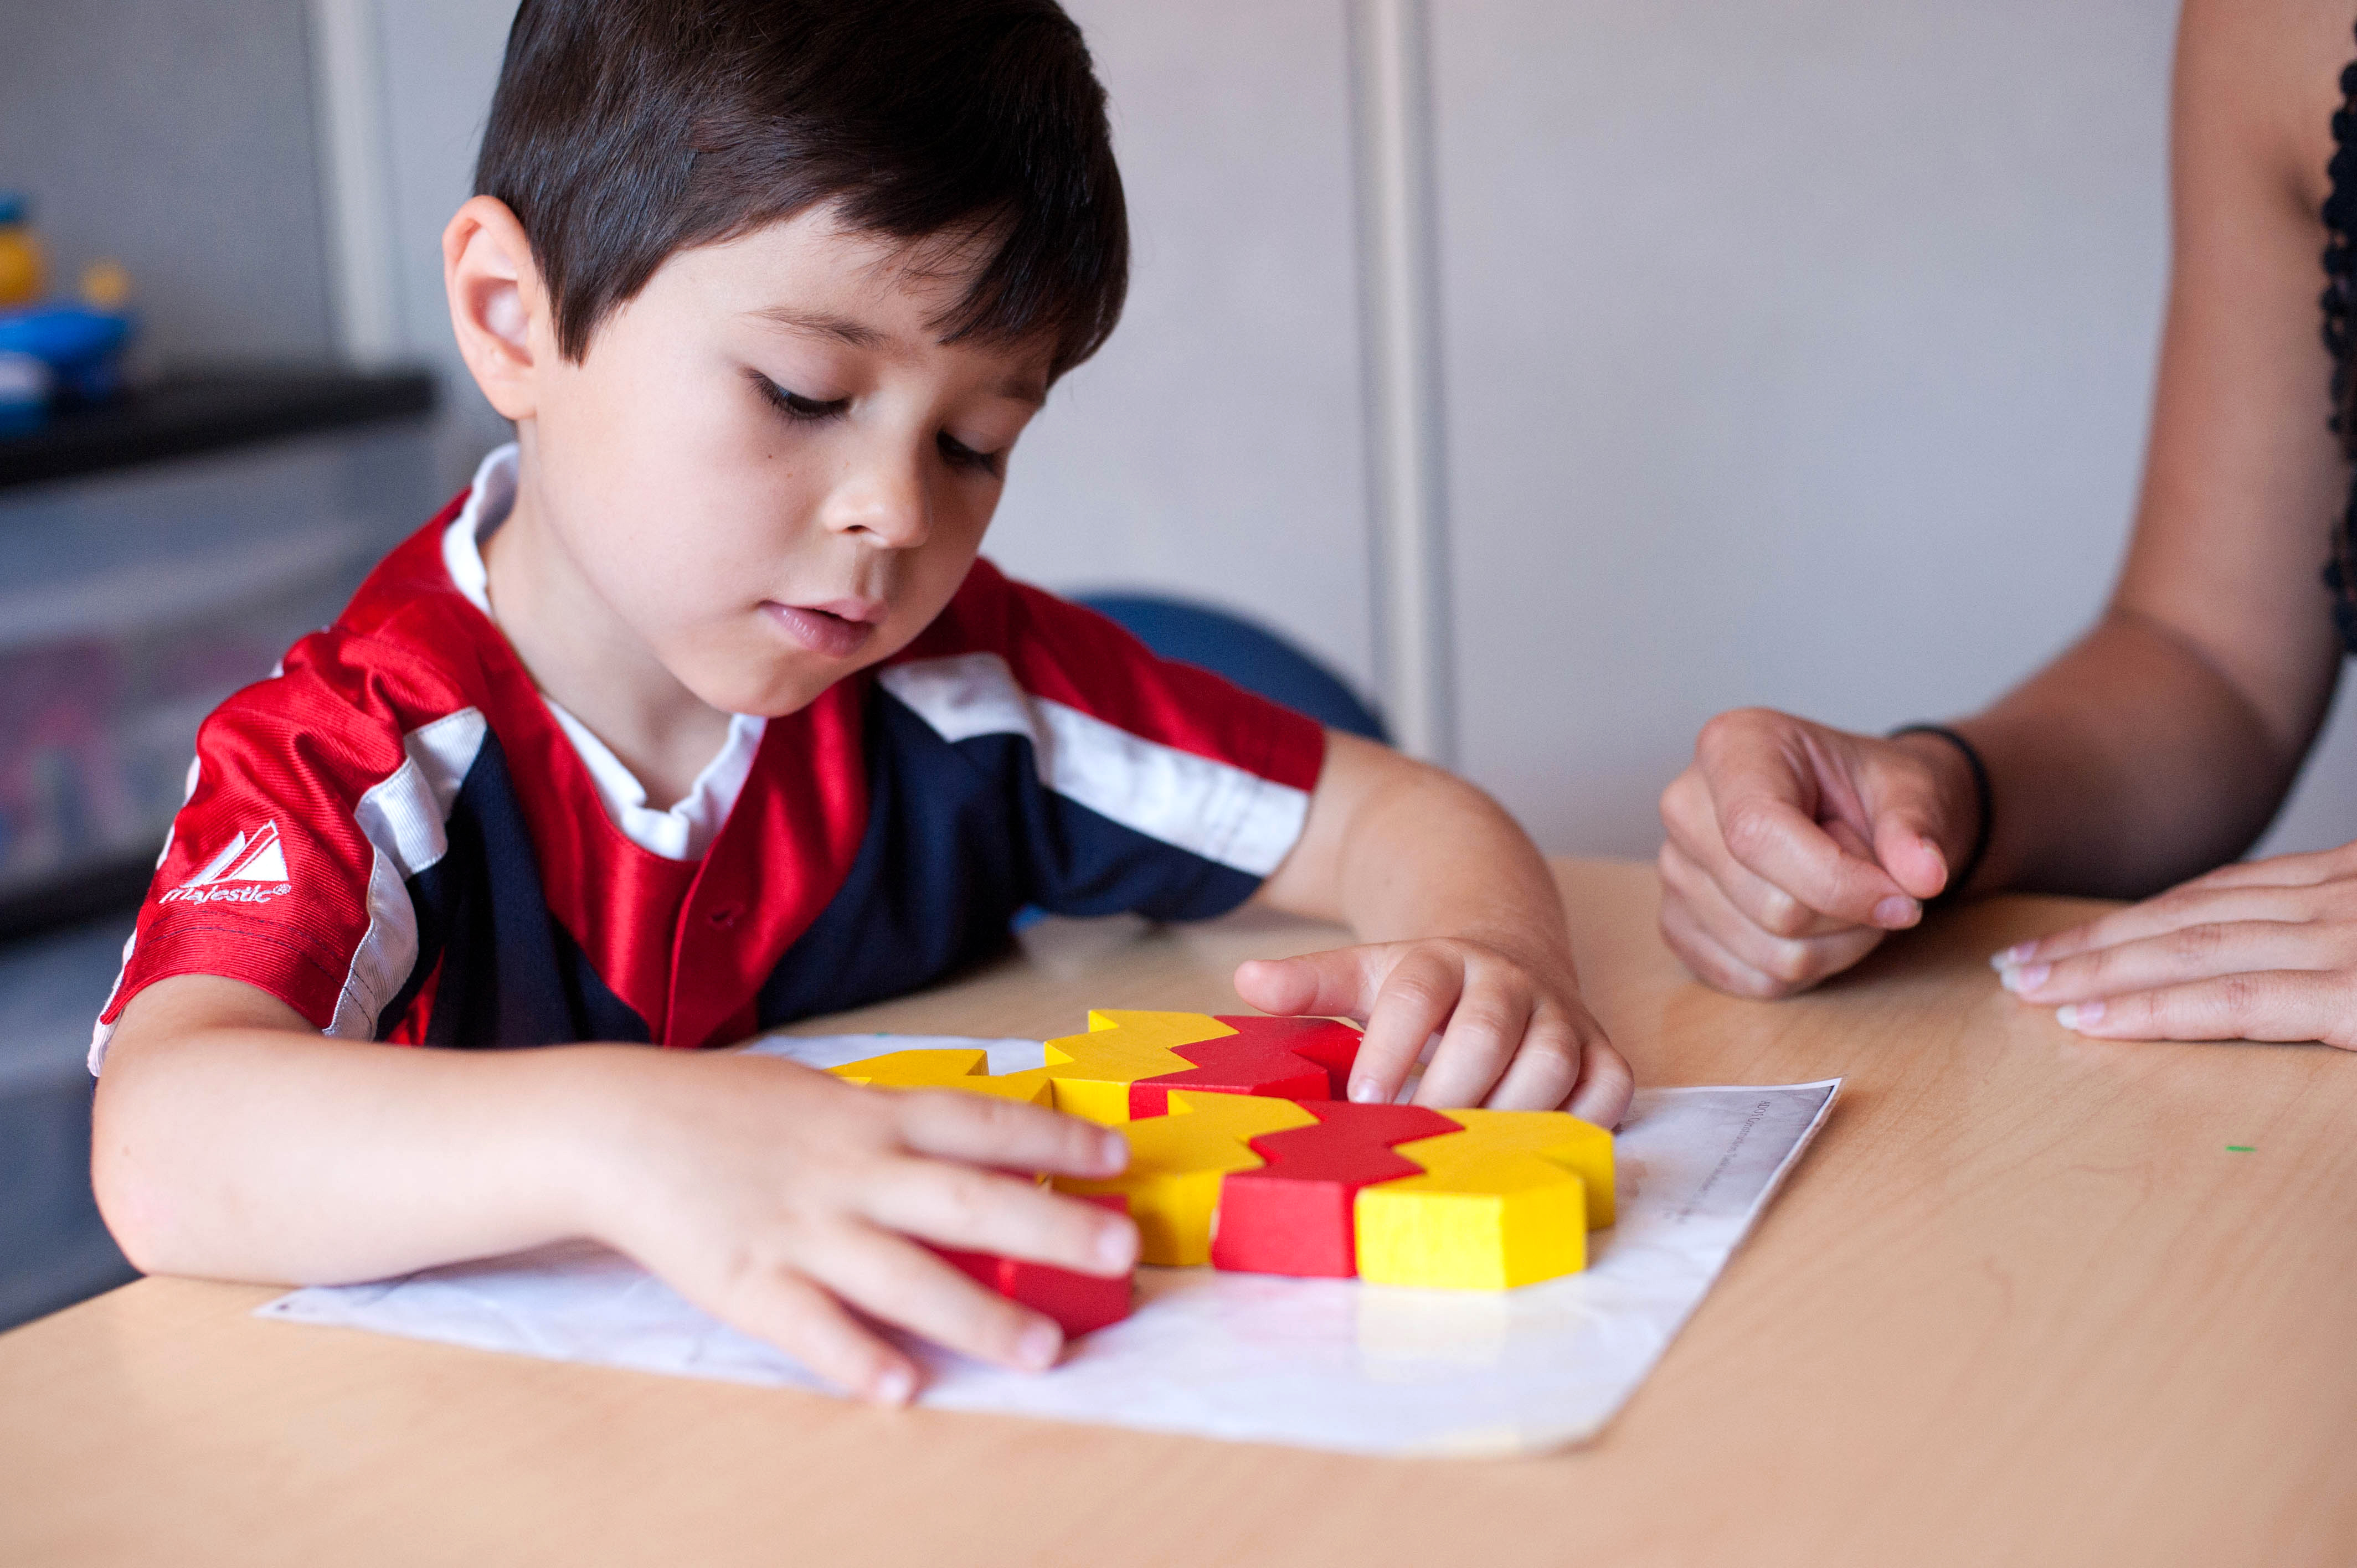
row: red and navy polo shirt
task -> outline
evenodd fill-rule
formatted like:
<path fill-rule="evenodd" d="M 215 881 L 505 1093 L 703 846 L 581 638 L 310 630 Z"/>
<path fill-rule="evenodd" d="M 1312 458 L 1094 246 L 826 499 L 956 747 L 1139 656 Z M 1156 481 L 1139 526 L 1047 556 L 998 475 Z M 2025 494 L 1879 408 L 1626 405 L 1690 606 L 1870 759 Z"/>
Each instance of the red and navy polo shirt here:
<path fill-rule="evenodd" d="M 981 560 L 939 618 L 905 650 L 780 718 L 742 718 L 685 807 L 721 807 L 703 832 L 666 832 L 608 751 L 541 693 L 487 611 L 476 541 L 484 501 L 463 496 L 377 566 L 335 624 L 296 643 L 277 674 L 231 697 L 201 726 L 188 799 L 176 820 L 92 1046 L 93 1071 L 124 1005 L 145 986 L 177 973 L 217 974 L 260 986 L 331 1036 L 457 1047 L 625 1039 L 684 1048 L 730 1044 L 765 1027 L 909 992 L 1001 949 L 1018 908 L 1189 920 L 1224 912 L 1248 897 L 1298 839 L 1325 750 L 1317 725 L 1194 667 L 1161 660 L 1105 618 L 1007 578 Z M 512 457 L 501 452 L 476 482 L 511 485 Z"/>

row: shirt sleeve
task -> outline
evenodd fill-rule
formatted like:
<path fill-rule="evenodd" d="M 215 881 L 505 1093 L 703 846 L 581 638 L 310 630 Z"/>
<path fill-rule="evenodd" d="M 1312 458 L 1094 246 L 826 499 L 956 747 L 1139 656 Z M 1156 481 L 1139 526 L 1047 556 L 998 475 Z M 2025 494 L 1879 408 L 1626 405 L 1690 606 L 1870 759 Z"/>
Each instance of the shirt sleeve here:
<path fill-rule="evenodd" d="M 938 622 L 880 672 L 879 684 L 944 741 L 999 779 L 1032 901 L 1057 913 L 1098 914 L 1129 910 L 1168 920 L 1222 914 L 1249 897 L 1298 841 L 1324 759 L 1325 734 L 1315 721 L 1194 666 L 1159 658 L 1106 617 L 1006 578 L 986 562 L 982 561 Z"/>
<path fill-rule="evenodd" d="M 403 855 L 416 859 L 421 831 L 440 817 L 421 818 L 414 775 L 398 714 L 370 700 L 371 681 L 340 663 L 336 638 L 325 632 L 296 647 L 283 673 L 234 694 L 200 726 L 188 799 L 172 825 L 117 980 L 95 1028 L 90 1066 L 98 1072 L 115 1023 L 133 996 L 161 979 L 193 972 L 245 982 L 284 1001 L 323 1033 L 372 1038 L 382 1005 L 406 981 L 416 956 L 415 925 L 403 875 Z"/>

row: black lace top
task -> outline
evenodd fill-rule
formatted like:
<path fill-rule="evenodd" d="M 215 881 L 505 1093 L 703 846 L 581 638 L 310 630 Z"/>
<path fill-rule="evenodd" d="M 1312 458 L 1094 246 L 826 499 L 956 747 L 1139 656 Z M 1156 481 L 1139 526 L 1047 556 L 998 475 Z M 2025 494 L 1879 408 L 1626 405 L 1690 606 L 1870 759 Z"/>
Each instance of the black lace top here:
<path fill-rule="evenodd" d="M 2322 260 L 2327 284 L 2321 297 L 2324 338 L 2332 357 L 2331 426 L 2352 458 L 2357 458 L 2357 366 L 2352 366 L 2352 308 L 2357 298 L 2357 248 L 2352 248 L 2352 236 L 2357 236 L 2357 62 L 2344 69 L 2340 82 L 2343 102 L 2332 118 L 2334 151 L 2329 166 L 2330 190 L 2320 212 L 2328 238 Z M 2325 568 L 2324 580 L 2333 595 L 2335 620 L 2346 648 L 2357 653 L 2357 483 L 2352 483 L 2352 493 L 2333 532 L 2332 556 Z"/>

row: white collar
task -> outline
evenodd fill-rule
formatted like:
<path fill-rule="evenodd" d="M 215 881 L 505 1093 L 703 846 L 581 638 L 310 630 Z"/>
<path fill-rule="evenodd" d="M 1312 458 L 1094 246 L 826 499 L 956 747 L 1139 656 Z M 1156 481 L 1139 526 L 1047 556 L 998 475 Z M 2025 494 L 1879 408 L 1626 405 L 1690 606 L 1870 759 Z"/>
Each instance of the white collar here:
<path fill-rule="evenodd" d="M 604 742 L 545 693 L 544 702 L 591 775 L 609 820 L 630 841 L 657 856 L 678 861 L 698 860 L 717 835 L 749 774 L 766 728 L 765 717 L 733 714 L 727 736 L 716 757 L 699 773 L 686 796 L 666 811 L 649 809 L 645 788 Z M 452 582 L 477 608 L 497 622 L 488 595 L 488 575 L 479 543 L 503 522 L 513 506 L 517 488 L 518 447 L 511 442 L 489 453 L 479 467 L 464 504 L 443 535 L 442 555 Z"/>

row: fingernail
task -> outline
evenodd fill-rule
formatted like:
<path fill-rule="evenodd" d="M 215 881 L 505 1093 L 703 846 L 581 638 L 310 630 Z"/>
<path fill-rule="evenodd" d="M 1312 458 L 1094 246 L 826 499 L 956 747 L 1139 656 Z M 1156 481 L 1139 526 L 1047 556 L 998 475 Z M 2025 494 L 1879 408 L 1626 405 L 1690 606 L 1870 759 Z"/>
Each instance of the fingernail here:
<path fill-rule="evenodd" d="M 1372 1103 L 1380 1101 L 1383 1098 L 1381 1088 L 1373 1079 L 1366 1078 L 1361 1078 L 1353 1080 L 1350 1086 L 1349 1094 L 1351 1101 L 1361 1103 Z"/>
<path fill-rule="evenodd" d="M 1134 1227 L 1108 1227 L 1102 1232 L 1095 1249 L 1100 1262 L 1108 1271 L 1117 1272 L 1127 1269 L 1134 1260 L 1135 1235 Z"/>
<path fill-rule="evenodd" d="M 1022 1332 L 1017 1346 L 1017 1358 L 1021 1364 L 1034 1369 L 1043 1369 L 1054 1363 L 1061 1348 L 1063 1337 L 1053 1323 L 1037 1323 Z"/>
<path fill-rule="evenodd" d="M 1992 955 L 1988 961 L 1993 968 L 2001 970 L 2019 964 L 2027 961 L 2034 951 L 2037 944 L 2034 940 L 2021 942 Z"/>
<path fill-rule="evenodd" d="M 907 1369 L 896 1368 L 886 1371 L 877 1377 L 873 1385 L 873 1396 L 879 1402 L 895 1406 L 906 1404 L 912 1395 L 914 1388 L 913 1377 Z"/>
<path fill-rule="evenodd" d="M 1920 906 L 1913 898 L 1893 896 L 1878 902 L 1872 912 L 1873 923 L 1887 929 L 1896 929 L 1913 924 L 1920 916 Z"/>
<path fill-rule="evenodd" d="M 1129 1146 L 1126 1138 L 1118 1133 L 1107 1133 L 1101 1141 L 1100 1155 L 1097 1163 L 1099 1168 L 1109 1174 L 1117 1174 L 1125 1168 L 1128 1161 Z"/>
<path fill-rule="evenodd" d="M 2050 975 L 2050 964 L 2038 963 L 2022 967 L 2003 969 L 1998 972 L 2002 988 L 2018 994 L 2026 993 L 2042 985 Z"/>
<path fill-rule="evenodd" d="M 2101 1021 L 2105 1010 L 2105 1004 L 2100 1000 L 2087 1003 L 2065 1004 L 2056 1010 L 2056 1021 L 2064 1027 L 2074 1031 Z"/>

